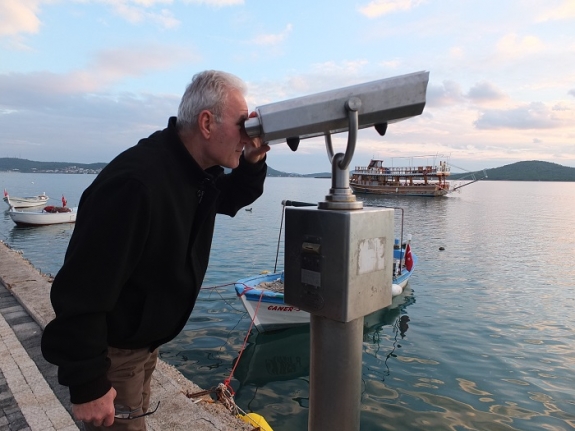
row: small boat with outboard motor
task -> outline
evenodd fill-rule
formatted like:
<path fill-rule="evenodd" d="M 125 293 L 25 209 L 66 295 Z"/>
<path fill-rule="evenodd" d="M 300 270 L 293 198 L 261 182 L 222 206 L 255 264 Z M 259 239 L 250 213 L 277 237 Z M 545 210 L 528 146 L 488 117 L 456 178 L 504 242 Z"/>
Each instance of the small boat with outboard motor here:
<path fill-rule="evenodd" d="M 309 324 L 310 320 L 309 313 L 284 302 L 284 271 L 272 271 L 236 280 L 234 286 L 236 293 L 258 330 L 262 332 Z M 402 294 L 416 266 L 418 257 L 411 249 L 411 235 L 407 235 L 407 240 L 403 241 L 403 208 L 393 208 L 402 212 L 401 235 L 395 241 L 393 252 L 394 256 L 392 280 L 392 298 Z M 314 204 L 298 203 L 310 206 Z"/>

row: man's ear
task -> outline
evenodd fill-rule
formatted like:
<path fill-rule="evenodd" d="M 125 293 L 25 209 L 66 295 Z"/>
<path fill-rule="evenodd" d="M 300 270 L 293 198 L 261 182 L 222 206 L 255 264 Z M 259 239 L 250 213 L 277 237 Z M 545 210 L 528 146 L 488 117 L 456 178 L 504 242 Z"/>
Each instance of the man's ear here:
<path fill-rule="evenodd" d="M 198 116 L 198 123 L 199 129 L 202 135 L 206 139 L 210 138 L 214 120 L 213 114 L 207 110 L 202 110 Z"/>

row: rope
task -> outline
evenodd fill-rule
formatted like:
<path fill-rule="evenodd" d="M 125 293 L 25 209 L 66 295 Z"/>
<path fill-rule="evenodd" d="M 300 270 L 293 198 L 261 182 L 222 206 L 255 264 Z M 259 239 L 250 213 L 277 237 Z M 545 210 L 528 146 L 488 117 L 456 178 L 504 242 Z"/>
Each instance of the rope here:
<path fill-rule="evenodd" d="M 245 351 L 249 336 L 254 325 L 262 300 L 265 291 L 262 289 L 259 299 L 253 318 L 252 318 L 237 359 L 228 377 L 221 383 L 217 387 L 215 391 L 217 394 L 218 399 L 231 413 L 236 414 L 240 411 L 245 416 L 245 412 L 236 405 L 233 398 L 235 393 L 231 385 L 231 380 L 239 363 L 244 351 Z M 200 289 L 215 289 L 237 284 L 238 283 L 227 283 L 225 284 L 207 287 L 203 287 Z M 255 289 L 242 283 L 244 288 L 240 295 L 244 295 L 247 291 Z M 205 392 L 212 392 L 211 391 L 203 391 Z"/>
<path fill-rule="evenodd" d="M 215 289 L 232 285 L 233 285 L 237 284 L 235 282 L 231 282 L 229 283 L 224 284 L 220 285 L 210 286 L 205 287 L 201 287 L 201 290 L 204 290 Z"/>
<path fill-rule="evenodd" d="M 243 415 L 247 414 L 237 406 L 233 398 L 235 393 L 231 385 L 231 380 L 246 348 L 246 346 L 261 304 L 265 290 L 262 288 L 254 314 L 240 350 L 236 361 L 229 375 L 224 381 L 225 382 L 219 384 L 216 390 L 218 396 L 218 400 L 231 412 L 236 414 L 239 410 Z M 274 273 L 276 272 L 280 246 L 282 229 L 286 204 L 282 202 L 282 215 L 280 223 L 280 228 L 274 268 Z M 239 283 L 225 283 L 227 284 L 205 287 L 201 287 L 201 289 L 215 289 L 237 284 Z M 244 288 L 239 296 L 243 295 L 248 291 L 255 289 L 242 283 Z"/>
<path fill-rule="evenodd" d="M 243 342 L 242 348 L 241 348 L 237 359 L 232 369 L 228 378 L 224 380 L 224 386 L 228 389 L 232 396 L 235 395 L 230 383 L 234 373 L 240 361 L 242 355 L 245 350 L 249 336 L 253 327 L 257 314 L 263 298 L 264 291 L 262 289 L 259 299 L 254 315 L 254 316 L 251 320 L 250 326 L 247 332 Z"/>

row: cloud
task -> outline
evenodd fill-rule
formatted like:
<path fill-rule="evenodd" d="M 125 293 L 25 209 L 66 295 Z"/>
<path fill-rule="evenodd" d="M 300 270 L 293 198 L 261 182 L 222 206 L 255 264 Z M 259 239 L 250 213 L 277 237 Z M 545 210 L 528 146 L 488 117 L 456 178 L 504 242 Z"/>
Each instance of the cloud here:
<path fill-rule="evenodd" d="M 244 0 L 184 0 L 184 3 L 199 4 L 204 4 L 208 6 L 217 7 L 225 7 L 229 6 L 242 5 L 244 4 Z"/>
<path fill-rule="evenodd" d="M 164 126 L 168 116 L 176 114 L 181 95 L 136 94 L 129 92 L 112 92 L 116 84 L 127 77 L 140 77 L 160 69 L 172 69 L 177 63 L 197 61 L 196 55 L 188 47 L 147 44 L 143 47 L 131 46 L 103 50 L 94 55 L 86 67 L 65 73 L 38 71 L 30 73 L 14 73 L 0 74 L 0 152 L 5 155 L 40 160 L 66 159 L 81 162 L 108 161 L 122 150 L 135 144 L 137 140 Z"/>
<path fill-rule="evenodd" d="M 553 104 L 552 110 L 555 111 L 571 111 L 572 109 L 572 107 L 566 102 L 559 102 L 554 105 Z"/>
<path fill-rule="evenodd" d="M 564 0 L 562 4 L 559 6 L 551 8 L 548 10 L 539 14 L 539 17 L 538 21 L 546 21 L 563 20 L 567 20 L 575 18 L 575 3 L 571 0 Z"/>
<path fill-rule="evenodd" d="M 482 81 L 474 85 L 468 92 L 467 97 L 472 100 L 478 102 L 493 101 L 502 100 L 506 98 L 506 96 L 504 92 L 491 83 L 486 81 Z"/>
<path fill-rule="evenodd" d="M 568 91 L 569 96 L 570 95 L 574 97 L 575 97 L 575 88 Z"/>
<path fill-rule="evenodd" d="M 399 11 L 409 10 L 418 6 L 423 2 L 420 0 L 375 0 L 359 8 L 360 13 L 370 18 L 374 18 Z"/>
<path fill-rule="evenodd" d="M 153 70 L 166 70 L 178 63 L 191 62 L 195 62 L 199 60 L 199 55 L 195 53 L 193 48 L 180 46 L 176 47 L 154 44 L 127 46 L 119 48 L 112 48 L 99 51 L 94 57 L 87 69 L 90 75 L 104 82 L 114 82 L 128 76 L 141 76 Z"/>
<path fill-rule="evenodd" d="M 506 57 L 507 61 L 514 58 L 518 58 L 538 53 L 544 51 L 545 47 L 542 41 L 535 36 L 527 36 L 521 37 L 514 33 L 504 35 L 497 43 L 496 46 L 498 53 Z"/>
<path fill-rule="evenodd" d="M 131 46 L 120 48 L 114 48 L 98 52 L 86 68 L 60 74 L 49 72 L 17 73 L 0 74 L 0 105 L 12 109 L 28 108 L 36 105 L 41 106 L 49 99 L 60 100 L 61 97 L 86 93 L 92 94 L 108 90 L 115 84 L 127 77 L 143 76 L 153 71 L 168 69 L 179 63 L 198 61 L 198 56 L 188 48 L 180 47 L 148 44 L 144 46 Z"/>
<path fill-rule="evenodd" d="M 333 61 L 311 64 L 307 72 L 288 74 L 280 81 L 264 80 L 248 83 L 249 89 L 247 98 L 248 104 L 260 105 L 312 94 L 320 92 L 353 85 L 381 78 L 381 77 L 367 77 L 363 68 L 370 63 L 365 60 L 356 60 L 354 61 L 343 61 L 337 62 Z"/>
<path fill-rule="evenodd" d="M 428 85 L 427 94 L 427 104 L 430 106 L 446 106 L 458 104 L 466 100 L 459 84 L 453 81 L 447 80 L 441 85 Z"/>
<path fill-rule="evenodd" d="M 180 20 L 176 18 L 170 10 L 161 7 L 161 5 L 171 5 L 174 0 L 93 0 L 92 3 L 102 3 L 109 6 L 116 14 L 132 24 L 137 24 L 145 22 L 151 22 L 163 28 L 171 29 L 179 26 Z M 0 5 L 0 36 L 13 36 L 24 33 L 34 34 L 40 32 L 41 22 L 39 17 L 41 5 L 53 3 L 49 0 L 1 0 Z M 244 0 L 184 0 L 184 3 L 201 4 L 217 7 L 240 5 L 244 4 Z"/>
<path fill-rule="evenodd" d="M 136 144 L 138 140 L 165 126 L 169 115 L 176 115 L 179 96 L 158 96 L 147 94 L 136 95 L 131 93 L 115 94 L 94 94 L 61 94 L 57 96 L 45 97 L 40 96 L 10 112 L 3 112 L 0 107 L 0 125 L 1 135 L 0 152 L 9 157 L 18 157 L 45 161 L 64 160 L 88 163 L 97 161 L 108 162 L 121 151 Z"/>
<path fill-rule="evenodd" d="M 158 3 L 171 3 L 171 0 L 162 0 L 158 1 L 152 0 L 146 0 L 142 1 L 136 0 L 132 2 L 128 1 L 114 1 L 110 3 L 115 13 L 127 21 L 133 24 L 138 24 L 144 22 L 152 22 L 161 27 L 169 29 L 179 27 L 180 21 L 173 16 L 172 12 L 166 9 L 162 9 L 159 11 L 150 11 L 149 8 L 154 7 Z"/>
<path fill-rule="evenodd" d="M 573 117 L 573 114 L 563 115 L 556 109 L 549 109 L 544 103 L 538 102 L 534 102 L 527 105 L 505 110 L 497 110 L 493 109 L 483 111 L 473 125 L 478 129 L 488 130 L 507 129 L 549 129 L 558 128 L 569 125 L 569 116 Z"/>
<path fill-rule="evenodd" d="M 397 59 L 392 59 L 394 60 L 383 61 L 378 64 L 385 69 L 392 69 L 390 70 L 398 69 L 402 64 L 401 60 Z"/>
<path fill-rule="evenodd" d="M 252 39 L 249 43 L 252 43 L 257 45 L 274 46 L 279 44 L 285 40 L 289 35 L 293 28 L 291 24 L 288 24 L 284 30 L 280 33 L 272 34 L 261 34 Z"/>
<path fill-rule="evenodd" d="M 40 21 L 37 15 L 40 8 L 41 0 L 2 0 L 0 3 L 0 36 L 13 36 L 22 33 L 29 33 L 33 34 L 38 33 L 40 26 Z"/>

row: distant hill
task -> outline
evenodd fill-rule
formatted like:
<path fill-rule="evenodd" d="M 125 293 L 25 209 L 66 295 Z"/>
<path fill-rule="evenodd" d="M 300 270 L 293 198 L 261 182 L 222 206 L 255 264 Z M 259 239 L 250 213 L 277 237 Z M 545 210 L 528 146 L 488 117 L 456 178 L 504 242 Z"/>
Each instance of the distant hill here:
<path fill-rule="evenodd" d="M 0 158 L 0 171 L 13 171 L 25 173 L 96 173 L 102 170 L 108 163 L 98 163 L 86 164 L 71 162 L 45 162 L 31 161 L 26 159 L 12 158 Z M 278 171 L 268 166 L 268 176 L 283 177 L 298 177 L 302 175 Z"/>
<path fill-rule="evenodd" d="M 523 181 L 575 181 L 575 168 L 568 167 L 553 163 L 541 161 L 523 161 L 496 168 L 485 170 L 487 176 L 486 180 Z M 98 173 L 108 163 L 95 163 L 87 164 L 68 162 L 41 162 L 15 158 L 0 158 L 0 171 L 14 171 L 26 173 L 37 173 L 41 172 L 56 173 Z M 276 170 L 268 166 L 268 177 L 294 177 L 331 178 L 331 173 L 325 172 L 321 173 L 303 174 L 289 173 Z M 451 174 L 450 179 L 456 179 L 469 176 L 465 173 Z M 482 177 L 482 172 L 478 171 L 475 176 Z"/>
<path fill-rule="evenodd" d="M 331 172 L 320 172 L 322 173 L 318 173 L 306 174 L 302 175 L 303 177 L 320 178 L 331 178 Z"/>
<path fill-rule="evenodd" d="M 485 170 L 487 176 L 486 180 L 501 181 L 555 181 L 562 182 L 575 181 L 575 168 L 563 166 L 555 163 L 540 161 L 523 161 L 496 168 Z M 456 179 L 467 174 L 455 174 L 450 176 L 451 179 Z"/>
<path fill-rule="evenodd" d="M 282 172 L 283 171 L 278 171 L 272 168 L 268 165 L 267 174 L 268 177 L 300 177 L 303 175 L 298 174 Z"/>
<path fill-rule="evenodd" d="M 67 162 L 45 162 L 31 161 L 26 159 L 12 158 L 0 158 L 0 171 L 17 171 L 25 173 L 46 172 L 63 173 L 92 173 L 99 172 L 107 163 L 98 163 L 86 164 Z"/>

